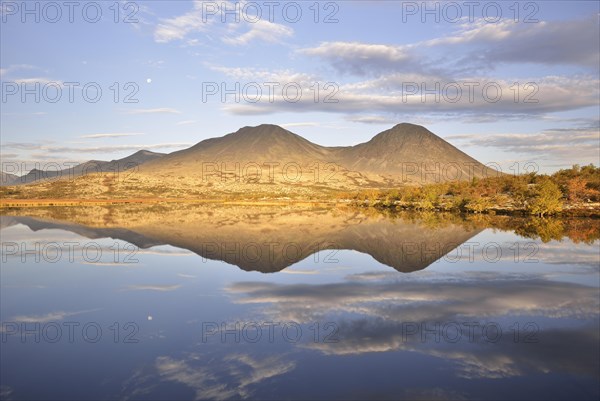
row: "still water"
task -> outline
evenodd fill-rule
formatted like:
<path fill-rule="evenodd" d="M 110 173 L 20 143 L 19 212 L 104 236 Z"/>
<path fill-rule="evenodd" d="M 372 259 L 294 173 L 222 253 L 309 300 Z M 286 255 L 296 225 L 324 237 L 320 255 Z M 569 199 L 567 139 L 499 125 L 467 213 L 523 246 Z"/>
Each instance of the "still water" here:
<path fill-rule="evenodd" d="M 145 207 L 106 207 L 6 210 L 1 217 L 2 254 L 0 308 L 1 331 L 0 394 L 2 399 L 209 399 L 596 399 L 600 398 L 599 329 L 600 288 L 599 249 L 600 223 L 596 220 L 538 220 L 497 217 L 410 214 L 386 215 L 366 210 L 288 207 L 194 206 Z"/>

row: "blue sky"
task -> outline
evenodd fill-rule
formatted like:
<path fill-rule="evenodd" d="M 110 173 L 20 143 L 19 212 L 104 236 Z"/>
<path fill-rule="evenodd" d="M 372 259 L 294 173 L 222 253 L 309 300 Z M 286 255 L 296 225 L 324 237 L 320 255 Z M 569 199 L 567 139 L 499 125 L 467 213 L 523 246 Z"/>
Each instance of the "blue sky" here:
<path fill-rule="evenodd" d="M 71 10 L 63 3 L 2 1 L 0 69 L 2 83 L 1 138 L 3 170 L 19 162 L 20 174 L 37 163 L 60 163 L 118 159 L 141 149 L 169 152 L 187 147 L 207 138 L 224 135 L 243 126 L 276 123 L 320 145 L 352 145 L 369 140 L 372 136 L 403 121 L 423 125 L 484 163 L 496 163 L 506 172 L 525 169 L 527 163 L 535 163 L 543 173 L 575 164 L 600 163 L 599 120 L 599 1 L 486 2 L 405 2 L 395 1 L 249 2 L 201 1 L 75 2 Z M 235 92 L 239 83 L 238 103 L 232 93 L 221 99 L 224 87 Z M 95 103 L 96 87 L 103 91 Z M 223 15 L 223 8 L 238 10 Z M 293 103 L 297 88 L 303 91 Z"/>

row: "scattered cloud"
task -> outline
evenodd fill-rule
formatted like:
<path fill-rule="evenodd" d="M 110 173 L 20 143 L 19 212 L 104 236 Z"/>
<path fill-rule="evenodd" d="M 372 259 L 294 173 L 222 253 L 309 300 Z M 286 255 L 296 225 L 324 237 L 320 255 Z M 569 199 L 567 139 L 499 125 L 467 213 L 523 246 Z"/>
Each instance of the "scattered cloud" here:
<path fill-rule="evenodd" d="M 347 120 L 352 122 L 370 124 L 393 124 L 397 123 L 397 121 L 388 117 L 383 116 L 379 115 L 351 115 L 346 117 Z"/>
<path fill-rule="evenodd" d="M 44 323 L 60 321 L 64 320 L 65 318 L 82 314 L 93 312 L 100 310 L 101 309 L 88 309 L 90 310 L 72 311 L 56 311 L 41 315 L 21 315 L 13 317 L 9 320 L 13 322 L 28 323 Z"/>
<path fill-rule="evenodd" d="M 561 128 L 548 129 L 534 133 L 476 134 L 451 135 L 444 138 L 446 139 L 456 141 L 462 146 L 469 146 L 492 147 L 511 153 L 535 155 L 548 157 L 558 160 L 562 160 L 566 165 L 572 161 L 583 162 L 587 160 L 591 162 L 597 162 L 598 154 L 598 145 L 600 141 L 600 120 L 594 125 L 583 127 Z"/>
<path fill-rule="evenodd" d="M 182 15 L 170 18 L 162 19 L 160 23 L 157 24 L 154 33 L 154 38 L 157 43 L 167 43 L 176 40 L 181 40 L 191 33 L 207 31 L 213 20 L 203 20 L 202 9 L 203 5 L 203 1 L 194 1 L 192 10 Z"/>
<path fill-rule="evenodd" d="M 406 70 L 414 66 L 416 59 L 416 55 L 411 52 L 410 46 L 378 44 L 355 42 L 323 42 L 316 47 L 299 49 L 298 53 L 304 55 L 315 56 L 327 61 L 338 71 L 344 73 L 350 73 L 358 75 L 365 75 L 374 71 L 377 72 L 395 70 Z"/>
<path fill-rule="evenodd" d="M 41 71 L 42 69 L 36 66 L 28 64 L 14 64 L 4 68 L 0 68 L 0 77 L 16 72 L 23 71 L 39 70 Z"/>
<path fill-rule="evenodd" d="M 257 40 L 263 42 L 278 43 L 282 42 L 283 38 L 291 37 L 294 34 L 292 29 L 283 25 L 263 20 L 260 20 L 255 23 L 250 24 L 250 29 L 244 33 L 237 36 L 227 36 L 222 38 L 222 41 L 227 44 L 234 45 L 246 45 L 250 42 Z"/>
<path fill-rule="evenodd" d="M 449 34 L 428 40 L 401 45 L 355 42 L 323 42 L 316 46 L 298 49 L 299 54 L 317 57 L 329 63 L 337 72 L 346 74 L 379 76 L 386 73 L 410 72 L 420 74 L 437 74 L 447 78 L 462 73 L 473 73 L 494 70 L 499 63 L 512 64 L 533 63 L 547 65 L 575 65 L 596 71 L 600 60 L 600 29 L 595 15 L 583 19 L 562 21 L 541 21 L 537 23 L 521 23 L 508 18 L 492 24 L 482 19 L 458 25 L 457 29 Z"/>
<path fill-rule="evenodd" d="M 192 279 L 196 278 L 197 276 L 186 274 L 180 273 L 176 274 L 180 277 Z"/>
<path fill-rule="evenodd" d="M 92 139 L 105 138 L 115 138 L 124 137 L 135 136 L 144 135 L 144 133 L 104 133 L 100 134 L 94 134 L 84 135 L 79 138 L 83 138 Z"/>
<path fill-rule="evenodd" d="M 33 151 L 41 151 L 47 153 L 112 153 L 122 151 L 138 151 L 141 149 L 161 149 L 184 148 L 191 146 L 191 143 L 170 143 L 148 144 L 115 145 L 111 145 L 88 147 L 73 147 L 50 144 L 8 142 L 8 143 L 1 145 L 7 149 L 15 149 Z"/>
<path fill-rule="evenodd" d="M 16 78 L 10 81 L 20 85 L 22 84 L 25 85 L 37 85 L 35 84 L 43 85 L 50 84 L 57 85 L 61 88 L 63 86 L 63 82 L 59 80 L 55 80 L 45 77 L 33 77 L 29 78 Z"/>
<path fill-rule="evenodd" d="M 133 285 L 126 287 L 125 290 L 144 291 L 153 291 L 164 292 L 173 291 L 178 289 L 182 286 L 180 285 Z"/>
<path fill-rule="evenodd" d="M 490 24 L 483 20 L 462 24 L 454 34 L 426 41 L 420 44 L 432 47 L 447 47 L 454 50 L 459 45 L 470 45 L 471 49 L 463 57 L 459 58 L 459 62 L 472 61 L 485 63 L 487 67 L 492 68 L 497 63 L 533 63 L 549 65 L 576 65 L 596 69 L 600 61 L 600 28 L 597 21 L 597 14 L 583 19 L 560 21 L 541 21 L 537 23 L 524 23 L 508 19 L 502 20 L 495 24 Z M 548 42 L 553 45 L 547 47 Z"/>
<path fill-rule="evenodd" d="M 298 122 L 294 123 L 290 123 L 280 124 L 280 126 L 284 128 L 303 127 L 314 126 L 318 126 L 319 124 L 315 122 Z"/>
<path fill-rule="evenodd" d="M 244 353 L 237 353 L 223 356 L 201 355 L 191 353 L 181 358 L 177 358 L 170 356 L 159 356 L 151 367 L 136 371 L 130 379 L 126 381 L 124 388 L 125 394 L 135 395 L 148 394 L 164 383 L 169 384 L 169 389 L 174 383 L 186 386 L 194 391 L 194 400 L 219 400 L 253 398 L 254 386 L 271 378 L 285 374 L 293 370 L 296 366 L 295 362 L 285 360 L 281 355 L 258 358 Z"/>
<path fill-rule="evenodd" d="M 594 328 L 598 318 L 599 301 L 596 287 L 552 280 L 543 274 L 512 274 L 471 270 L 467 273 L 451 273 L 429 277 L 425 274 L 399 277 L 392 272 L 368 272 L 347 276 L 343 282 L 318 285 L 259 282 L 240 282 L 230 285 L 227 289 L 237 303 L 257 305 L 260 317 L 272 321 L 291 321 L 308 324 L 315 321 L 335 321 L 337 329 L 337 342 L 310 343 L 302 346 L 317 350 L 327 355 L 354 355 L 374 352 L 411 351 L 431 355 L 457 364 L 457 375 L 466 378 L 493 378 L 519 376 L 531 372 L 563 371 L 580 373 L 594 377 L 597 373 L 597 359 L 590 355 L 589 349 L 598 349 L 598 332 Z M 463 322 L 476 322 L 480 327 L 493 321 L 532 321 L 538 317 L 551 318 L 558 324 L 575 319 L 584 324 L 574 326 L 569 323 L 562 328 L 546 327 L 538 332 L 540 347 L 521 347 L 508 336 L 504 336 L 491 347 L 482 337 L 481 331 L 477 331 L 472 341 L 466 342 L 467 333 L 462 334 L 463 341 L 456 343 L 445 341 L 422 341 L 422 333 L 407 337 L 405 324 L 409 323 L 417 326 Z"/>
<path fill-rule="evenodd" d="M 290 269 L 288 268 L 281 271 L 282 274 L 304 275 L 314 275 L 319 274 L 319 271 L 317 270 L 298 270 Z"/>
<path fill-rule="evenodd" d="M 148 109 L 138 109 L 128 110 L 124 113 L 129 114 L 182 114 L 180 111 L 173 108 L 152 108 Z"/>
<path fill-rule="evenodd" d="M 186 46 L 196 46 L 200 44 L 200 40 L 196 37 L 190 38 L 193 34 L 204 34 L 207 40 L 212 41 L 211 35 L 219 35 L 223 43 L 236 46 L 249 44 L 250 42 L 279 43 L 285 38 L 293 36 L 294 31 L 290 27 L 263 19 L 253 15 L 245 14 L 244 2 L 223 1 L 219 2 L 205 2 L 197 0 L 190 11 L 175 17 L 160 20 L 155 29 L 154 36 L 155 41 L 159 43 L 166 43 L 174 41 L 185 41 Z"/>
<path fill-rule="evenodd" d="M 543 116 L 549 113 L 580 109 L 596 105 L 599 94 L 600 81 L 597 77 L 586 75 L 566 77 L 555 76 L 496 79 L 480 76 L 469 77 L 456 80 L 436 80 L 432 77 L 418 77 L 395 74 L 364 81 L 346 84 L 332 84 L 315 76 L 286 70 L 271 71 L 236 68 L 212 67 L 236 80 L 251 79 L 255 82 L 259 77 L 267 82 L 276 82 L 280 85 L 272 90 L 266 88 L 256 102 L 234 102 L 233 96 L 222 108 L 229 113 L 239 115 L 263 115 L 284 112 L 324 112 L 349 114 L 366 113 L 376 114 L 385 113 L 392 115 L 416 113 L 438 114 L 447 117 L 452 114 L 463 117 L 485 118 L 489 121 L 496 121 L 509 114 L 511 118 L 530 119 L 534 116 Z M 281 88 L 288 83 L 294 83 L 300 86 L 303 95 L 291 102 Z M 315 84 L 319 84 L 322 89 L 319 100 L 315 101 L 313 94 Z M 517 93 L 515 82 L 519 84 Z"/>

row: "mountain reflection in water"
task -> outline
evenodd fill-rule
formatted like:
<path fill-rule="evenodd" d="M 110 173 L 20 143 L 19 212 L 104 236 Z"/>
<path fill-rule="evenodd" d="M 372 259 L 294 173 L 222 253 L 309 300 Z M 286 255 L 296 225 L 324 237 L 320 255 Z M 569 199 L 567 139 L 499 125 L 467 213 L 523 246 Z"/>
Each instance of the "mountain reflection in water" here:
<path fill-rule="evenodd" d="M 17 224 L 24 224 L 34 231 L 46 229 L 60 229 L 70 231 L 91 239 L 110 238 L 123 240 L 143 249 L 161 245 L 168 245 L 189 250 L 206 259 L 220 260 L 248 271 L 277 272 L 320 251 L 329 250 L 352 250 L 367 254 L 379 262 L 402 272 L 422 270 L 487 228 L 498 227 L 511 230 L 530 237 L 548 237 L 558 239 L 571 234 L 581 236 L 587 233 L 578 227 L 566 232 L 561 221 L 536 223 L 536 219 L 516 219 L 508 217 L 472 216 L 467 218 L 446 214 L 441 216 L 431 213 L 386 215 L 368 210 L 348 208 L 246 207 L 239 206 L 219 207 L 209 206 L 159 207 L 150 208 L 121 206 L 109 208 L 98 207 L 80 208 L 41 208 L 25 215 L 2 216 L 1 227 Z M 579 238 L 586 242 L 600 237 L 600 223 L 592 220 L 586 224 L 588 237 Z"/>
<path fill-rule="evenodd" d="M 105 208 L 41 208 L 6 211 L 0 220 L 3 253 L 1 307 L 2 324 L 42 325 L 77 323 L 81 327 L 92 322 L 103 328 L 104 336 L 97 344 L 80 340 L 34 343 L 30 334 L 24 343 L 11 325 L 3 333 L 0 391 L 3 399 L 383 399 L 598 399 L 599 393 L 599 312 L 598 221 L 587 219 L 544 220 L 501 216 L 462 216 L 428 213 L 384 214 L 369 209 L 292 207 L 196 206 L 143 207 L 134 205 Z M 108 262 L 113 258 L 111 245 L 122 240 L 140 247 L 135 264 L 87 263 L 81 259 L 34 263 L 34 243 L 88 243 L 92 240 L 108 251 Z M 295 325 L 302 334 L 296 342 L 281 335 L 284 324 Z M 136 344 L 123 343 L 125 323 L 134 323 Z M 480 252 L 487 243 L 504 253 L 498 260 Z M 239 333 L 247 324 L 263 326 L 262 336 L 254 342 L 255 329 Z M 25 243 L 26 261 L 9 245 Z M 112 339 L 116 321 L 123 335 L 117 344 Z M 458 250 L 479 249 L 458 259 Z M 276 324 L 272 339 L 265 324 Z"/>

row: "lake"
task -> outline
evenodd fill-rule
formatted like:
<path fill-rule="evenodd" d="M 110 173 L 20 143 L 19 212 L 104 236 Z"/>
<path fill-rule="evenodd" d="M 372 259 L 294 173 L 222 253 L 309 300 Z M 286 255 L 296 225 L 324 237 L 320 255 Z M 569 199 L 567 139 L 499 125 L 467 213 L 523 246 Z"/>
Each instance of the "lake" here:
<path fill-rule="evenodd" d="M 59 207 L 3 210 L 1 218 L 1 319 L 0 394 L 2 399 L 206 399 L 210 400 L 249 399 L 596 399 L 600 398 L 600 254 L 600 221 L 589 219 L 537 219 L 513 217 L 424 213 L 389 213 L 346 207 L 198 205 L 143 206 L 128 205 L 109 207 Z"/>

